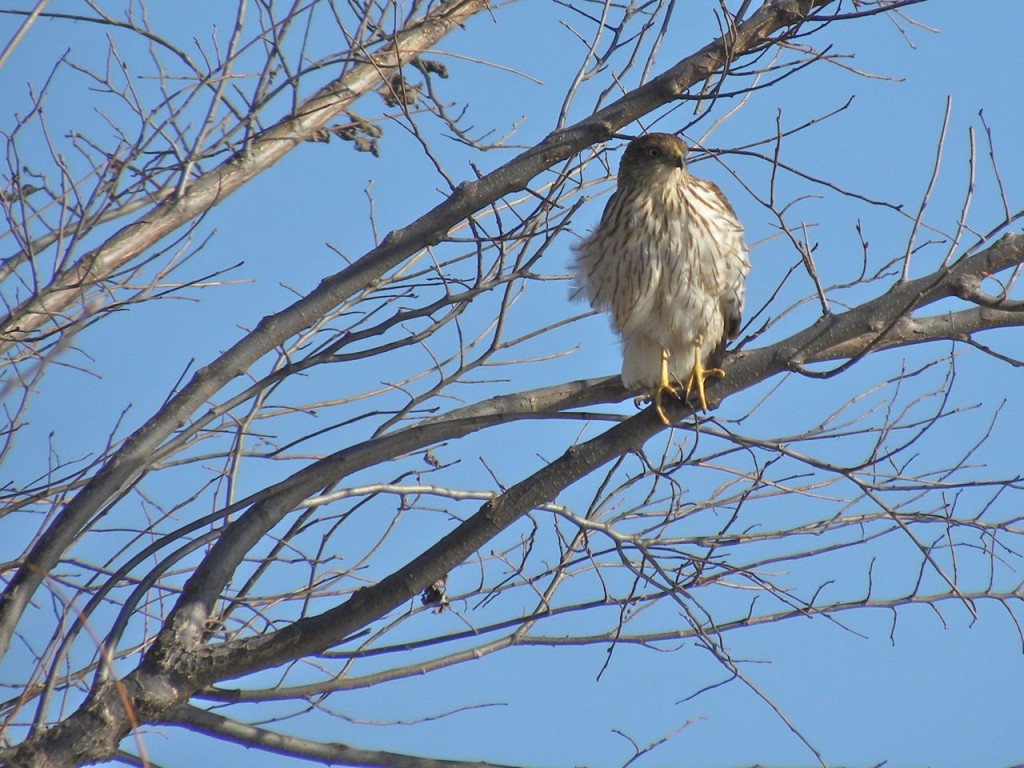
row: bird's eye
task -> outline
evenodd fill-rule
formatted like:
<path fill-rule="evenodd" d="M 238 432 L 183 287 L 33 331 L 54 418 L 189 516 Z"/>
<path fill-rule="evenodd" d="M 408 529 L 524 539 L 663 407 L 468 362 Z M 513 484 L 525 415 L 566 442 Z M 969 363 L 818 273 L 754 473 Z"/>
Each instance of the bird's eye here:
<path fill-rule="evenodd" d="M 660 157 L 662 153 L 660 149 L 656 147 L 650 147 L 647 152 L 648 156 L 651 158 L 656 158 Z"/>

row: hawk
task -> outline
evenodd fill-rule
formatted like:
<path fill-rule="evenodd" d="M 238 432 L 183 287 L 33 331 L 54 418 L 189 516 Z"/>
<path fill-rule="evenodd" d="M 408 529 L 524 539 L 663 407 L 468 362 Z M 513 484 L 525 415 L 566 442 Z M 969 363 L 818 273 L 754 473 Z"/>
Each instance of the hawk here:
<path fill-rule="evenodd" d="M 576 274 L 573 298 L 585 297 L 595 309 L 609 312 L 612 326 L 621 339 L 623 351 L 622 378 L 625 388 L 649 395 L 663 424 L 670 424 L 661 404 L 664 393 L 688 398 L 695 392 L 701 409 L 707 410 L 704 379 L 725 374 L 719 367 L 724 356 L 726 342 L 738 334 L 744 302 L 745 279 L 751 267 L 742 227 L 727 199 L 714 183 L 690 175 L 686 168 L 687 145 L 673 134 L 653 133 L 632 140 L 627 146 L 618 171 L 617 188 L 607 204 L 597 229 L 573 248 Z"/>

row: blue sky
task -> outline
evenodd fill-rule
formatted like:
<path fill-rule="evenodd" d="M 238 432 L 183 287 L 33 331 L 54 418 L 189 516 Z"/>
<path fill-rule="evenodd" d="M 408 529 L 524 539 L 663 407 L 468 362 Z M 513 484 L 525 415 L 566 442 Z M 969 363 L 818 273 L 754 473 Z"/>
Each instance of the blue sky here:
<path fill-rule="evenodd" d="M 197 292 L 198 301 L 171 300 L 144 305 L 86 330 L 45 379 L 17 448 L 0 470 L 7 480 L 43 474 L 52 447 L 66 460 L 95 455 L 116 423 L 123 437 L 157 409 L 185 369 L 206 363 L 258 322 L 345 265 L 332 247 L 355 259 L 373 245 L 375 234 L 366 221 L 371 199 L 378 234 L 404 225 L 442 200 L 445 186 L 399 124 L 386 122 L 381 158 L 353 152 L 344 144 L 306 145 L 217 207 L 197 232 L 213 239 L 181 275 L 193 278 L 241 262 L 226 278 L 239 284 Z M 632 752 L 619 730 L 643 745 L 682 729 L 638 764 L 645 766 L 813 765 L 813 754 L 757 695 L 736 681 L 686 700 L 727 675 L 707 651 L 685 639 L 674 653 L 617 645 L 605 673 L 606 646 L 518 648 L 426 675 L 332 697 L 326 705 L 343 717 L 312 716 L 279 726 L 288 732 L 400 752 L 528 765 L 622 766 Z M 933 0 L 908 10 L 923 26 L 900 31 L 884 17 L 833 26 L 808 42 L 853 55 L 840 66 L 820 63 L 753 97 L 703 142 L 714 149 L 738 146 L 852 103 L 845 111 L 783 143 L 783 161 L 859 193 L 916 210 L 931 173 L 936 141 L 951 97 L 942 166 L 923 221 L 947 233 L 953 228 L 965 194 L 971 129 L 979 157 L 970 226 L 984 232 L 999 218 L 1000 206 L 980 112 L 990 128 L 1008 197 L 1020 207 L 1024 162 L 1019 135 L 1024 109 L 1017 93 L 1024 68 L 1024 6 L 1016 0 Z M 1004 766 L 1024 761 L 1018 699 L 1024 682 L 1022 641 L 1005 608 L 981 602 L 977 621 L 953 599 L 934 609 L 925 605 L 844 613 L 840 623 L 802 618 L 728 634 L 729 648 L 747 676 L 833 765 Z M 528 146 L 551 132 L 581 52 L 571 33 L 554 21 L 564 10 L 536 0 L 494 9 L 442 41 L 451 99 L 469 101 L 466 122 L 502 133 L 518 127 L 514 141 Z M 793 435 L 875 383 L 951 350 L 927 349 L 883 353 L 827 383 L 787 376 L 726 401 L 720 415 L 752 435 Z M 959 360 L 951 400 L 965 411 L 920 448 L 919 462 L 941 466 L 959 444 L 982 435 L 998 402 L 1007 398 L 976 472 L 1014 474 L 1022 415 L 1022 372 L 968 351 Z M 818 268 L 829 282 L 850 280 L 860 269 L 859 220 L 876 264 L 902 254 L 912 227 L 905 215 L 856 203 L 791 178 L 779 188 L 795 199 L 791 220 L 810 224 Z M 729 172 L 760 194 L 767 188 L 767 165 L 732 155 L 724 163 L 699 162 L 693 171 L 718 182 L 732 200 L 754 246 L 747 308 L 782 308 L 810 293 L 806 276 L 798 274 L 772 299 L 795 256 L 767 212 Z M 617 349 L 603 317 L 591 317 L 546 336 L 520 354 L 572 353 L 541 363 L 490 369 L 493 385 L 459 390 L 466 400 L 617 371 Z M 578 422 L 554 425 L 537 441 L 534 423 L 526 422 L 467 440 L 458 472 L 468 488 L 515 483 L 563 451 L 582 430 Z M 28 108 L 26 81 L 38 83 L 60 50 L 94 64 L 103 58 L 98 31 L 69 23 L 38 23 L 0 73 L 0 129 Z M 103 131 L 104 118 L 82 80 L 63 70 L 52 86 L 46 109 L 59 143 L 70 129 Z M 239 749 L 167 728 L 145 730 L 151 758 L 164 765 L 238 759 Z M 679 4 L 655 72 L 706 43 L 716 29 L 709 2 Z M 525 295 L 509 321 L 522 333 L 585 309 L 566 300 L 567 284 L 552 281 Z M 793 566 L 792 586 L 809 589 L 832 577 L 846 594 L 866 585 L 864 555 L 844 554 Z M 878 591 L 896 597 L 915 582 L 918 559 L 908 542 L 893 540 L 877 550 Z M 274 396 L 282 403 L 362 387 L 343 373 L 292 382 Z M 162 21 L 182 46 L 217 9 L 187 2 Z M 813 321 L 818 307 L 811 301 L 783 317 L 755 346 L 778 340 Z M 483 620 L 467 600 L 442 616 L 425 615 L 417 629 L 457 628 Z M 386 568 L 425 546 L 418 522 L 399 533 Z M 604 184 L 572 220 L 577 235 L 595 224 L 611 184 Z M 571 238 L 562 237 L 538 265 L 548 275 L 565 274 Z M 440 155 L 457 181 L 472 174 L 458 145 L 438 141 Z M 689 119 L 687 106 L 650 116 L 642 127 L 670 131 Z M 575 508 L 585 505 L 602 473 L 594 474 L 558 500 Z M 263 464 L 241 478 L 242 491 L 260 488 L 283 470 Z M 35 531 L 20 518 L 0 523 L 1 534 L 20 543 Z M 812 501 L 782 499 L 771 514 L 816 514 Z M 23 144 L 21 163 L 41 163 L 46 150 L 39 137 Z M 932 270 L 941 244 L 916 255 L 912 277 Z M 1015 330 L 991 335 L 1008 355 L 1024 351 Z M 514 155 L 501 150 L 472 158 L 485 173 Z M 877 294 L 892 281 L 838 293 L 852 303 Z M 574 104 L 573 120 L 586 115 L 595 90 L 588 85 Z M 695 471 L 683 476 L 695 494 L 717 481 Z M 902 401 L 891 384 L 862 406 Z M 248 751 L 245 758 L 257 765 L 282 765 L 281 758 Z M 471 573 L 453 575 L 452 594 L 471 589 Z M 942 370 L 917 378 L 923 388 L 943 386 Z M 737 595 L 720 594 L 723 617 L 738 609 Z M 0 15 L 0 39 L 8 40 L 18 20 Z M 173 473 L 152 491 L 173 500 Z M 386 381 L 390 369 L 358 373 Z M 476 504 L 461 503 L 450 511 L 469 515 Z M 599 421 L 581 432 L 590 437 L 606 427 Z M 655 437 L 668 446 L 688 433 Z M 267 716 L 267 707 L 247 710 L 254 720 Z M 965 504 L 981 504 L 982 494 L 965 494 Z M 574 616 L 560 631 L 582 631 Z M 631 414 L 629 402 L 603 410 Z M 479 706 L 438 720 L 437 713 Z M 520 74 L 471 61 L 482 58 Z M 701 140 L 706 120 L 687 138 Z M 716 118 L 736 103 L 722 100 Z"/>

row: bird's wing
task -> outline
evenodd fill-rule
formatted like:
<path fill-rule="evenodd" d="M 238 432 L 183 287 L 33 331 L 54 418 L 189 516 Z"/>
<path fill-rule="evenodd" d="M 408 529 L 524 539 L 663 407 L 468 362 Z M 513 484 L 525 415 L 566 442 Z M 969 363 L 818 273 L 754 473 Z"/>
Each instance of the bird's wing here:
<path fill-rule="evenodd" d="M 733 259 L 737 262 L 730 271 L 731 277 L 720 299 L 720 304 L 724 322 L 724 335 L 727 340 L 735 339 L 738 334 L 741 325 L 745 294 L 745 281 L 749 266 L 745 244 L 740 254 L 729 254 L 729 258 Z"/>

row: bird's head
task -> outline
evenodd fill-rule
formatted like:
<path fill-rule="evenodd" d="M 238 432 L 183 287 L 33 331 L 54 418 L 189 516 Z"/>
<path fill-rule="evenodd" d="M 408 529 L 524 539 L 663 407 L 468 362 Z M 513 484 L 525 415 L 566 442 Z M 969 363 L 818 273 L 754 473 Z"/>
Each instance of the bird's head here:
<path fill-rule="evenodd" d="M 685 163 L 688 149 L 685 143 L 674 135 L 662 133 L 653 133 L 636 138 L 628 144 L 620 164 L 619 175 L 620 182 L 629 182 L 636 178 L 650 178 L 685 170 Z"/>

